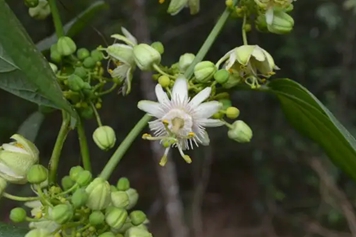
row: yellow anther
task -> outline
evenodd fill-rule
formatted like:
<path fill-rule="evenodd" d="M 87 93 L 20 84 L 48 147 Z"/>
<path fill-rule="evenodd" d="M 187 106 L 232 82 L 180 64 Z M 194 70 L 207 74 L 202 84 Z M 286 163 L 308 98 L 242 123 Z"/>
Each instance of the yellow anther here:
<path fill-rule="evenodd" d="M 119 66 L 123 64 L 122 62 L 118 61 L 114 63 L 117 65 L 115 66 Z"/>
<path fill-rule="evenodd" d="M 113 70 L 112 69 L 108 69 L 109 74 L 112 74 L 113 72 Z"/>
<path fill-rule="evenodd" d="M 165 166 L 166 162 L 167 164 L 168 159 L 166 155 L 164 155 L 161 159 L 159 163 L 160 166 Z"/>
<path fill-rule="evenodd" d="M 23 145 L 19 143 L 18 143 L 13 144 L 17 147 L 21 148 L 25 148 L 24 147 Z"/>
<path fill-rule="evenodd" d="M 165 119 L 166 120 L 162 120 L 162 123 L 166 126 L 170 125 L 169 124 L 169 121 Z"/>
<path fill-rule="evenodd" d="M 188 134 L 188 138 L 192 138 L 195 137 L 195 133 L 193 132 L 189 132 Z"/>
<path fill-rule="evenodd" d="M 166 1 L 164 0 L 159 0 L 159 3 L 162 4 Z"/>
<path fill-rule="evenodd" d="M 149 135 L 151 134 L 146 133 L 142 135 L 142 139 L 147 139 L 153 136 Z"/>
<path fill-rule="evenodd" d="M 189 155 L 184 155 L 183 158 L 187 163 L 191 163 L 192 161 L 192 160 Z"/>
<path fill-rule="evenodd" d="M 34 217 L 36 219 L 40 219 L 42 216 L 42 211 L 40 211 L 36 213 Z"/>

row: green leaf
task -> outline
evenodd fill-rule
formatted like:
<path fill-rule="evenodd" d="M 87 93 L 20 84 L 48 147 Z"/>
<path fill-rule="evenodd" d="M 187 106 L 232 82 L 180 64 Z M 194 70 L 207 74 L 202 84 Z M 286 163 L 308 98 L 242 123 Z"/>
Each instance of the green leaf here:
<path fill-rule="evenodd" d="M 23 228 L 17 227 L 3 223 L 0 222 L 0 237 L 21 237 L 25 236 L 28 231 L 28 230 Z"/>
<path fill-rule="evenodd" d="M 38 104 L 47 106 L 59 109 L 63 109 L 70 113 L 73 117 L 77 117 L 76 113 L 64 97 L 56 78 L 48 63 L 41 53 L 36 48 L 25 30 L 4 0 L 0 0 L 0 7 L 1 11 L 0 18 L 0 47 L 2 50 L 2 58 L 7 60 L 13 67 L 8 66 L 0 72 L 0 88 L 18 96 Z M 1 65 L 5 63 L 3 61 Z"/>
<path fill-rule="evenodd" d="M 84 29 L 94 18 L 95 17 L 99 15 L 99 12 L 103 10 L 108 8 L 108 5 L 103 1 L 97 1 L 91 5 L 85 10 L 81 13 L 75 18 L 69 22 L 64 26 L 64 31 L 67 36 L 72 37 L 76 35 Z M 48 50 L 51 46 L 52 45 L 57 42 L 57 38 L 56 34 L 54 34 L 37 43 L 36 46 L 38 50 L 43 51 Z"/>
<path fill-rule="evenodd" d="M 12 59 L 7 55 L 5 51 L 0 44 L 0 73 L 13 71 L 14 70 L 18 69 L 18 68 L 14 63 Z"/>
<path fill-rule="evenodd" d="M 310 92 L 305 88 L 296 82 L 288 79 L 275 79 L 268 84 L 267 87 L 263 87 L 262 90 L 266 90 L 276 95 L 280 102 L 283 110 L 288 120 L 294 128 L 320 145 L 332 161 L 340 168 L 354 179 L 356 180 L 356 140 L 322 103 Z"/>
<path fill-rule="evenodd" d="M 17 134 L 19 134 L 23 136 L 27 139 L 33 142 L 34 142 L 36 138 L 40 127 L 45 118 L 44 114 L 38 111 L 37 111 L 33 113 L 20 125 L 20 126 L 17 132 Z"/>

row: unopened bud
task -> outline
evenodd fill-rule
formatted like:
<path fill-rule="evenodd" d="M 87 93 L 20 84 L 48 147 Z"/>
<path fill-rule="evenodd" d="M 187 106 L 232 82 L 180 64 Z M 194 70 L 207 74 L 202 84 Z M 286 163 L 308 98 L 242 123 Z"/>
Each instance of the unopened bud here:
<path fill-rule="evenodd" d="M 71 198 L 71 202 L 75 208 L 77 208 L 81 207 L 85 205 L 88 199 L 88 195 L 85 190 L 86 189 L 80 188 L 82 189 L 77 189 L 73 194 Z"/>
<path fill-rule="evenodd" d="M 72 219 L 73 215 L 73 211 L 71 206 L 67 204 L 59 204 L 54 207 L 53 208 L 50 214 L 51 219 L 59 224 L 63 224 L 67 222 Z"/>
<path fill-rule="evenodd" d="M 159 64 L 161 61 L 161 56 L 159 52 L 155 49 L 149 45 L 145 44 L 138 44 L 140 45 L 135 45 L 133 49 L 134 57 L 136 63 L 139 68 L 143 71 L 148 71 L 153 69 L 153 66 Z"/>
<path fill-rule="evenodd" d="M 200 62 L 195 66 L 194 71 L 195 78 L 200 82 L 206 82 L 210 80 L 213 76 L 217 70 L 215 64 L 209 61 L 204 61 Z"/>
<path fill-rule="evenodd" d="M 80 166 L 75 166 L 71 168 L 69 174 L 70 178 L 74 181 L 76 181 L 79 175 L 79 173 L 83 171 L 84 169 Z"/>
<path fill-rule="evenodd" d="M 126 208 L 126 209 L 130 209 L 136 205 L 138 200 L 139 196 L 136 190 L 132 188 L 131 188 L 124 192 L 128 193 L 127 194 L 129 198 L 129 204 Z"/>
<path fill-rule="evenodd" d="M 179 61 L 179 69 L 180 73 L 184 73 L 190 65 L 191 65 L 195 58 L 195 55 L 191 53 L 186 53 L 182 55 L 181 54 Z"/>
<path fill-rule="evenodd" d="M 117 189 L 120 191 L 125 191 L 129 189 L 130 187 L 130 182 L 128 178 L 124 177 L 123 177 L 119 179 L 117 183 Z"/>
<path fill-rule="evenodd" d="M 39 164 L 34 164 L 36 165 L 31 166 L 27 174 L 27 179 L 29 183 L 35 184 L 39 184 L 47 180 L 48 174 L 48 169 L 43 166 Z"/>
<path fill-rule="evenodd" d="M 239 116 L 240 112 L 239 109 L 238 109 L 235 107 L 228 107 L 226 110 L 226 116 L 231 119 L 235 119 Z"/>
<path fill-rule="evenodd" d="M 253 135 L 253 133 L 251 129 L 245 122 L 241 120 L 237 120 L 232 124 L 232 128 L 228 130 L 228 137 L 233 140 L 238 141 L 236 142 L 243 143 L 250 142 L 251 139 Z"/>
<path fill-rule="evenodd" d="M 22 208 L 19 207 L 12 209 L 10 213 L 10 220 L 14 222 L 21 222 L 25 221 L 26 217 L 26 211 Z"/>
<path fill-rule="evenodd" d="M 137 226 L 145 222 L 147 218 L 146 219 L 146 214 L 143 212 L 139 210 L 134 210 L 136 211 L 132 211 L 129 216 L 133 225 Z"/>
<path fill-rule="evenodd" d="M 100 211 L 95 211 L 91 213 L 89 217 L 89 223 L 92 225 L 97 226 L 95 225 L 100 225 L 104 223 L 105 218 L 104 214 Z"/>
<path fill-rule="evenodd" d="M 163 75 L 158 78 L 158 82 L 161 86 L 165 88 L 165 87 L 169 87 L 170 86 L 170 82 L 171 82 L 169 77 L 165 75 Z"/>
<path fill-rule="evenodd" d="M 61 183 L 63 190 L 67 190 L 71 188 L 75 183 L 75 181 L 74 181 L 68 176 L 64 176 L 61 181 Z"/>
<path fill-rule="evenodd" d="M 116 142 L 116 138 L 115 131 L 109 126 L 101 126 L 96 129 L 93 134 L 93 139 L 94 141 L 100 149 L 104 150 L 108 150 L 112 148 L 115 144 Z"/>
<path fill-rule="evenodd" d="M 80 185 L 79 186 L 83 187 L 84 186 L 88 185 L 92 180 L 92 176 L 91 172 L 87 170 L 85 170 L 81 171 L 78 175 L 78 178 L 76 179 L 76 183 Z"/>
<path fill-rule="evenodd" d="M 37 20 L 43 20 L 47 18 L 50 15 L 51 11 L 49 4 L 47 1 L 48 0 L 39 0 L 38 4 L 34 7 L 29 8 L 28 11 L 29 15 L 33 18 Z"/>
<path fill-rule="evenodd" d="M 151 44 L 151 48 L 152 47 L 157 50 L 160 54 L 163 54 L 164 52 L 164 47 L 162 43 L 157 41 L 158 42 L 154 42 Z"/>
<path fill-rule="evenodd" d="M 88 194 L 88 199 L 86 204 L 90 209 L 95 210 L 102 210 L 108 207 L 110 203 L 111 197 L 111 191 L 110 184 L 105 180 L 101 178 L 96 178 L 86 187 L 86 191 Z"/>
<path fill-rule="evenodd" d="M 109 212 L 106 214 L 105 218 L 105 222 L 111 227 L 115 229 L 119 229 L 125 222 L 128 215 L 127 211 L 124 209 L 113 207 L 115 208 L 111 208 Z"/>
<path fill-rule="evenodd" d="M 227 82 L 229 78 L 230 74 L 227 70 L 223 69 L 221 69 L 216 72 L 215 71 L 214 77 L 215 81 L 219 83 L 219 84 L 223 84 Z"/>
<path fill-rule="evenodd" d="M 59 53 L 63 56 L 68 56 L 72 54 L 76 51 L 76 45 L 74 41 L 69 37 L 65 36 L 63 36 L 59 38 L 57 44 L 57 49 Z"/>
<path fill-rule="evenodd" d="M 115 191 L 111 193 L 111 199 L 112 205 L 118 208 L 126 208 L 129 204 L 129 197 L 126 192 L 122 191 Z"/>

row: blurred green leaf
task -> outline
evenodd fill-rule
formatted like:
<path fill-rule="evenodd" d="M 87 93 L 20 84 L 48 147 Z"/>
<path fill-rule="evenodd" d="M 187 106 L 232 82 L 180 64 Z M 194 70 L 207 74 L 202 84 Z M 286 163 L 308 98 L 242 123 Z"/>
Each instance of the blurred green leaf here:
<path fill-rule="evenodd" d="M 284 112 L 291 125 L 301 133 L 310 138 L 320 145 L 335 164 L 355 180 L 356 180 L 356 140 L 320 101 L 311 93 L 305 88 L 296 82 L 289 79 L 275 79 L 267 85 L 267 88 L 262 88 L 262 90 L 266 90 L 276 95 L 281 103 Z"/>
<path fill-rule="evenodd" d="M 34 142 L 36 138 L 40 127 L 45 117 L 44 114 L 38 111 L 32 113 L 20 126 L 17 132 L 19 134 L 25 137 L 29 140 L 33 142 Z"/>
<path fill-rule="evenodd" d="M 10 225 L 3 223 L 0 222 L 0 237 L 21 237 L 25 236 L 28 231 L 28 230 Z"/>
<path fill-rule="evenodd" d="M 9 65 L 6 72 L 4 72 L 4 68 L 0 73 L 0 88 L 20 97 L 35 103 L 59 109 L 64 109 L 74 117 L 76 117 L 76 113 L 64 97 L 55 77 L 48 63 L 41 53 L 36 49 L 30 38 L 25 30 L 14 14 L 5 2 L 4 0 L 0 0 L 0 7 L 1 11 L 0 18 L 0 44 L 2 51 L 2 55 L 6 55 L 5 58 L 18 68 L 13 67 L 9 72 Z"/>
<path fill-rule="evenodd" d="M 18 68 L 14 63 L 12 59 L 8 56 L 2 46 L 0 44 L 0 73 L 13 71 L 14 70 L 18 69 Z"/>
<path fill-rule="evenodd" d="M 98 13 L 104 9 L 108 9 L 108 5 L 103 1 L 97 1 L 91 5 L 85 10 L 75 18 L 69 22 L 64 26 L 64 31 L 67 36 L 72 37 L 76 35 L 82 31 L 94 18 L 95 17 L 99 15 Z M 43 51 L 48 50 L 51 46 L 52 45 L 57 42 L 57 38 L 56 34 L 54 34 L 37 43 L 36 46 L 38 50 Z"/>

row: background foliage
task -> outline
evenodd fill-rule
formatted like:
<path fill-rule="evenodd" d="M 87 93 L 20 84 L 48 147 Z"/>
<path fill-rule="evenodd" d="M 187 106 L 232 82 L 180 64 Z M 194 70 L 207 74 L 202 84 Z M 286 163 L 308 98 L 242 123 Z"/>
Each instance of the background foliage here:
<path fill-rule="evenodd" d="M 212 149 L 195 151 L 193 165 L 186 165 L 182 159 L 175 159 L 179 180 L 181 196 L 185 205 L 188 223 L 194 231 L 194 206 L 189 205 L 202 184 L 196 180 L 203 159 L 213 159 L 202 210 L 204 229 L 204 236 L 304 236 L 351 236 L 350 232 L 355 235 L 356 218 L 353 208 L 356 196 L 356 186 L 350 179 L 327 161 L 325 154 L 313 143 L 297 134 L 288 124 L 276 99 L 268 94 L 239 91 L 233 93 L 233 105 L 240 109 L 242 119 L 248 122 L 255 134 L 251 143 L 242 146 L 227 139 L 225 129 L 215 129 L 212 133 Z M 355 84 L 355 56 L 356 18 L 352 0 L 344 2 L 327 0 L 304 1 L 298 0 L 292 13 L 296 23 L 293 33 L 285 36 L 255 33 L 250 33 L 250 42 L 261 45 L 273 55 L 277 64 L 282 70 L 278 72 L 279 77 L 292 78 L 306 87 L 329 108 L 351 133 L 355 136 L 356 97 L 353 91 Z M 186 11 L 173 18 L 165 13 L 167 5 L 159 5 L 157 1 L 147 1 L 146 8 L 151 39 L 161 41 L 166 46 L 163 60 L 168 64 L 174 62 L 180 54 L 187 52 L 195 53 L 206 37 L 224 6 L 221 2 L 207 0 L 202 2 L 201 13 L 193 17 Z M 151 221 L 151 228 L 155 236 L 169 236 L 156 174 L 156 167 L 148 142 L 137 139 L 111 179 L 127 176 L 140 194 L 139 208 L 146 211 Z M 137 9 L 136 1 L 126 0 L 119 1 L 107 0 L 108 7 L 96 16 L 92 22 L 74 37 L 78 45 L 92 49 L 99 45 L 105 45 L 111 34 L 118 31 L 123 24 L 130 31 L 140 21 L 133 13 Z M 139 79 L 134 80 L 132 93 L 126 97 L 111 95 L 107 97 L 101 112 L 103 122 L 115 128 L 120 142 L 143 114 L 136 108 L 137 101 L 142 98 Z M 26 117 L 37 109 L 37 106 L 1 90 L 0 127 L 0 139 L 5 142 L 19 127 Z M 54 33 L 52 19 L 39 22 L 30 18 L 22 1 L 7 1 L 36 44 Z M 45 119 L 36 142 L 40 151 L 43 164 L 47 164 L 60 124 L 60 113 L 53 113 Z M 206 58 L 213 61 L 218 59 L 232 47 L 241 44 L 239 22 L 231 19 Z M 66 161 L 61 163 L 60 172 L 67 173 L 70 167 L 78 163 L 79 153 L 76 135 L 71 133 L 62 154 Z M 79 1 L 62 0 L 61 10 L 65 22 L 69 22 L 94 1 Z M 101 151 L 89 140 L 93 161 L 94 173 L 100 172 L 110 155 Z M 8 221 L 5 213 L 13 207 L 11 203 L 1 201 L 2 221 Z M 87 133 L 91 134 L 96 127 L 94 121 L 88 123 Z M 29 191 L 13 187 L 12 193 Z"/>

